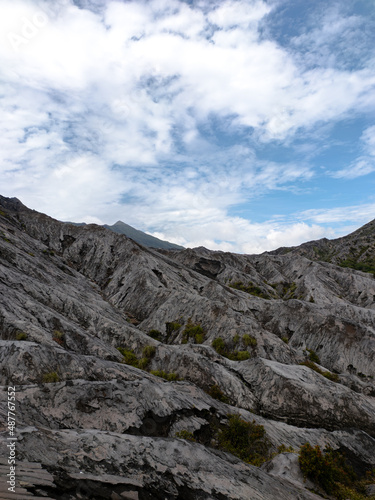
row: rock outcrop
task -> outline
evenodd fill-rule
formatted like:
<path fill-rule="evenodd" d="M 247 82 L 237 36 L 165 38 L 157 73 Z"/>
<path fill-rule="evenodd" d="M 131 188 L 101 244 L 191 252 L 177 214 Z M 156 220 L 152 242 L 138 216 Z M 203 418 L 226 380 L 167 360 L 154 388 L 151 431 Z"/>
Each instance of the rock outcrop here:
<path fill-rule="evenodd" d="M 344 451 L 361 474 L 375 466 L 375 281 L 372 274 L 324 262 L 301 250 L 255 256 L 237 255 L 203 249 L 157 251 L 145 248 L 124 236 L 95 225 L 80 226 L 63 223 L 26 208 L 19 200 L 0 197 L 0 374 L 2 386 L 16 386 L 17 431 L 17 459 L 33 470 L 29 483 L 19 478 L 28 495 L 56 498 L 223 499 L 311 499 L 320 497 L 307 490 L 298 470 L 296 454 L 273 455 L 285 449 L 298 450 L 305 442 Z M 267 463 L 261 469 L 245 463 L 226 452 L 217 440 L 233 414 L 239 414 L 244 421 L 263 426 L 268 440 Z M 7 390 L 0 391 L 2 421 L 6 421 Z M 2 427 L 1 446 L 6 446 L 7 428 Z M 39 484 L 34 471 L 43 470 Z"/>

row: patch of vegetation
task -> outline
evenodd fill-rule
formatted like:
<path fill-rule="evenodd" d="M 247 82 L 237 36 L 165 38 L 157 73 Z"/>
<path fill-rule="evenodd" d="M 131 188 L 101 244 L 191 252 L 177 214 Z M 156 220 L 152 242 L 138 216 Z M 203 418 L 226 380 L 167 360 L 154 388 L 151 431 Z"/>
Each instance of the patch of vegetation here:
<path fill-rule="evenodd" d="M 229 404 L 230 404 L 230 402 L 229 398 L 228 398 L 217 384 L 215 384 L 211 386 L 207 392 L 211 397 L 224 403 Z"/>
<path fill-rule="evenodd" d="M 122 347 L 117 347 L 117 349 L 123 356 L 123 363 L 145 370 L 149 364 L 156 352 L 155 346 L 148 345 L 143 348 L 142 354 L 142 358 L 140 360 L 133 351 Z"/>
<path fill-rule="evenodd" d="M 294 282 L 280 282 L 276 283 L 269 283 L 269 284 L 276 292 L 278 297 L 282 298 L 283 300 L 287 300 L 296 298 L 295 293 L 295 292 L 297 288 L 297 284 Z"/>
<path fill-rule="evenodd" d="M 178 432 L 175 435 L 176 438 L 184 439 L 192 442 L 196 442 L 196 440 L 194 437 L 193 433 L 187 430 L 182 430 Z"/>
<path fill-rule="evenodd" d="M 163 370 L 154 370 L 150 372 L 151 374 L 164 379 L 168 381 L 177 381 L 181 380 L 176 373 L 172 372 L 166 372 Z"/>
<path fill-rule="evenodd" d="M 53 250 L 45 249 L 41 252 L 45 255 L 54 256 L 55 254 L 55 252 Z"/>
<path fill-rule="evenodd" d="M 26 333 L 22 332 L 18 332 L 16 335 L 16 340 L 19 341 L 26 341 L 28 337 Z"/>
<path fill-rule="evenodd" d="M 247 422 L 241 418 L 239 414 L 228 414 L 229 421 L 227 425 L 219 430 L 218 438 L 219 448 L 232 454 L 238 457 L 242 460 L 253 465 L 259 466 L 270 458 L 270 451 L 271 443 L 266 435 L 264 427 L 253 422 Z"/>
<path fill-rule="evenodd" d="M 299 464 L 303 475 L 311 480 L 328 495 L 332 495 L 339 500 L 364 500 L 368 498 L 365 494 L 365 484 L 375 480 L 372 474 L 368 475 L 367 479 L 361 479 L 354 471 L 346 459 L 344 455 L 337 450 L 327 447 L 322 451 L 317 444 L 314 448 L 310 443 L 306 443 L 300 448 L 299 457 Z"/>
<path fill-rule="evenodd" d="M 257 342 L 256 338 L 248 334 L 244 334 L 242 338 L 242 341 L 245 347 L 250 347 L 248 346 L 255 347 L 257 346 Z"/>
<path fill-rule="evenodd" d="M 59 344 L 61 346 L 65 346 L 65 334 L 62 332 L 58 330 L 54 330 L 53 333 L 52 340 Z"/>
<path fill-rule="evenodd" d="M 357 261 L 357 257 L 351 257 L 340 261 L 339 264 L 342 267 L 346 268 L 350 268 L 364 272 L 371 273 L 375 274 L 375 258 L 369 258 L 365 260 L 361 261 Z"/>
<path fill-rule="evenodd" d="M 235 289 L 243 291 L 254 296 L 270 300 L 270 295 L 262 291 L 260 287 L 249 281 L 247 285 L 246 285 L 241 281 L 237 281 L 235 282 L 230 282 L 229 281 L 228 286 Z"/>
<path fill-rule="evenodd" d="M 297 451 L 291 446 L 287 446 L 283 444 L 282 444 L 278 446 L 277 450 L 277 454 L 286 453 L 294 453 Z"/>
<path fill-rule="evenodd" d="M 43 375 L 43 383 L 56 383 L 60 381 L 60 378 L 57 372 L 50 372 Z"/>
<path fill-rule="evenodd" d="M 298 285 L 294 282 L 288 283 L 290 282 L 285 282 L 284 284 L 283 282 L 282 296 L 284 300 L 287 300 L 295 298 L 295 293 L 297 286 Z"/>
<path fill-rule="evenodd" d="M 123 358 L 123 363 L 124 363 L 131 366 L 138 367 L 138 361 L 139 361 L 133 350 L 129 350 L 122 347 L 117 347 L 117 350 L 122 354 Z"/>
<path fill-rule="evenodd" d="M 320 363 L 320 359 L 314 350 L 310 349 L 307 349 L 305 350 L 309 352 L 309 360 L 315 363 L 321 364 Z"/>
<path fill-rule="evenodd" d="M 321 375 L 330 380 L 334 382 L 339 382 L 339 377 L 337 374 L 329 372 L 330 371 L 323 371 L 313 362 L 309 360 L 301 363 L 299 364 L 306 366 Z"/>
<path fill-rule="evenodd" d="M 191 339 L 193 339 L 193 342 L 199 344 L 203 343 L 206 334 L 204 330 L 200 324 L 195 324 L 195 325 L 189 320 L 183 332 L 182 343 L 185 344 Z"/>
<path fill-rule="evenodd" d="M 176 332 L 182 327 L 182 324 L 176 321 L 172 322 L 167 322 L 166 325 L 166 341 L 168 342 L 171 336 Z"/>
<path fill-rule="evenodd" d="M 159 330 L 153 329 L 148 332 L 148 334 L 149 336 L 156 340 L 161 341 L 162 339 L 162 334 Z"/>
<path fill-rule="evenodd" d="M 224 356 L 227 350 L 227 347 L 224 341 L 221 337 L 218 337 L 212 341 L 212 346 L 218 354 L 222 355 Z"/>
<path fill-rule="evenodd" d="M 283 336 L 281 339 L 284 343 L 288 344 L 289 342 L 289 338 L 287 336 Z"/>
<path fill-rule="evenodd" d="M 231 350 L 230 346 L 226 344 L 224 340 L 220 336 L 212 341 L 212 346 L 218 354 L 227 358 L 234 361 L 243 361 L 251 357 L 250 353 L 246 350 Z"/>

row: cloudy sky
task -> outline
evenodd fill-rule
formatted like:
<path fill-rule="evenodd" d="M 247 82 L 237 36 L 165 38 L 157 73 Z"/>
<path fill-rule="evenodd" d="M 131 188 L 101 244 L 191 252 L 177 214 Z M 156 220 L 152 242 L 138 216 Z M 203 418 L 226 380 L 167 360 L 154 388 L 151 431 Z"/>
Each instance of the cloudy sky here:
<path fill-rule="evenodd" d="M 191 0 L 116 0 L 0 0 L 0 128 L 0 195 L 17 197 L 28 206 L 59 219 L 112 224 L 119 219 L 151 234 L 187 246 L 198 246 L 247 253 L 256 253 L 313 239 L 343 235 L 375 218 L 375 5 L 373 0 Z"/>

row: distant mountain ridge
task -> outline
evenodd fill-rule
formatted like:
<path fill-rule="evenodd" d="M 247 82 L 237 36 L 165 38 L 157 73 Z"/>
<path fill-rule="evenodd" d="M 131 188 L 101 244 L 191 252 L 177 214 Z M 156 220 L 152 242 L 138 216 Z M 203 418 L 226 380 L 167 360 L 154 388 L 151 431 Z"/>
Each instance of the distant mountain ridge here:
<path fill-rule="evenodd" d="M 129 225 L 121 221 L 117 221 L 114 225 L 104 225 L 104 227 L 118 234 L 122 234 L 132 239 L 138 243 L 144 246 L 159 249 L 167 249 L 182 250 L 185 248 L 178 245 L 152 236 Z"/>
<path fill-rule="evenodd" d="M 332 263 L 337 265 L 375 274 L 375 220 L 373 220 L 346 236 L 330 240 L 326 238 L 307 242 L 295 247 L 282 247 L 270 252 L 265 252 L 269 255 L 278 255 L 293 254 L 302 256 L 314 261 L 320 261 Z"/>

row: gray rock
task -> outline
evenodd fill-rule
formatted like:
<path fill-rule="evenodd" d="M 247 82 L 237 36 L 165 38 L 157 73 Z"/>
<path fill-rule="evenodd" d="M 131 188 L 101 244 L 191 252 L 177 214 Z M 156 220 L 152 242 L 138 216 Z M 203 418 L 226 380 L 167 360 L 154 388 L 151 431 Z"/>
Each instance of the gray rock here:
<path fill-rule="evenodd" d="M 67 498 L 86 498 L 95 493 L 100 498 L 207 498 L 298 499 L 316 498 L 301 480 L 294 454 L 280 454 L 260 470 L 212 447 L 218 428 L 228 422 L 228 414 L 239 413 L 245 421 L 263 425 L 274 453 L 281 444 L 297 451 L 305 442 L 344 451 L 360 472 L 374 467 L 375 405 L 375 282 L 371 274 L 308 259 L 315 255 L 304 250 L 256 256 L 237 255 L 203 249 L 156 252 L 101 227 L 64 224 L 24 207 L 18 200 L 0 197 L 0 385 L 16 386 L 20 460 L 34 463 L 53 476 L 53 488 L 59 488 Z M 126 364 L 117 347 L 133 351 L 140 360 L 145 345 L 156 348 L 145 370 Z M 210 344 L 221 336 L 229 351 L 248 350 L 250 359 L 238 362 L 218 354 Z M 186 338 L 183 331 L 188 324 L 201 325 L 204 331 L 203 345 Z M 176 373 L 183 381 L 170 383 L 149 373 L 150 369 Z M 336 383 L 302 364 L 312 355 L 316 361 L 315 370 L 338 375 Z M 214 400 L 206 393 L 216 384 L 229 404 Z M 176 438 L 176 433 L 185 430 L 194 434 L 197 444 Z M 1 413 L 6 421 L 7 390 L 0 390 Z M 52 490 L 36 491 L 44 485 L 34 485 L 27 494 L 50 495 Z M 149 336 L 150 329 L 159 329 L 161 342 Z M 244 334 L 254 337 L 253 345 L 245 345 Z M 339 241 L 341 255 L 345 255 L 345 241 Z"/>

